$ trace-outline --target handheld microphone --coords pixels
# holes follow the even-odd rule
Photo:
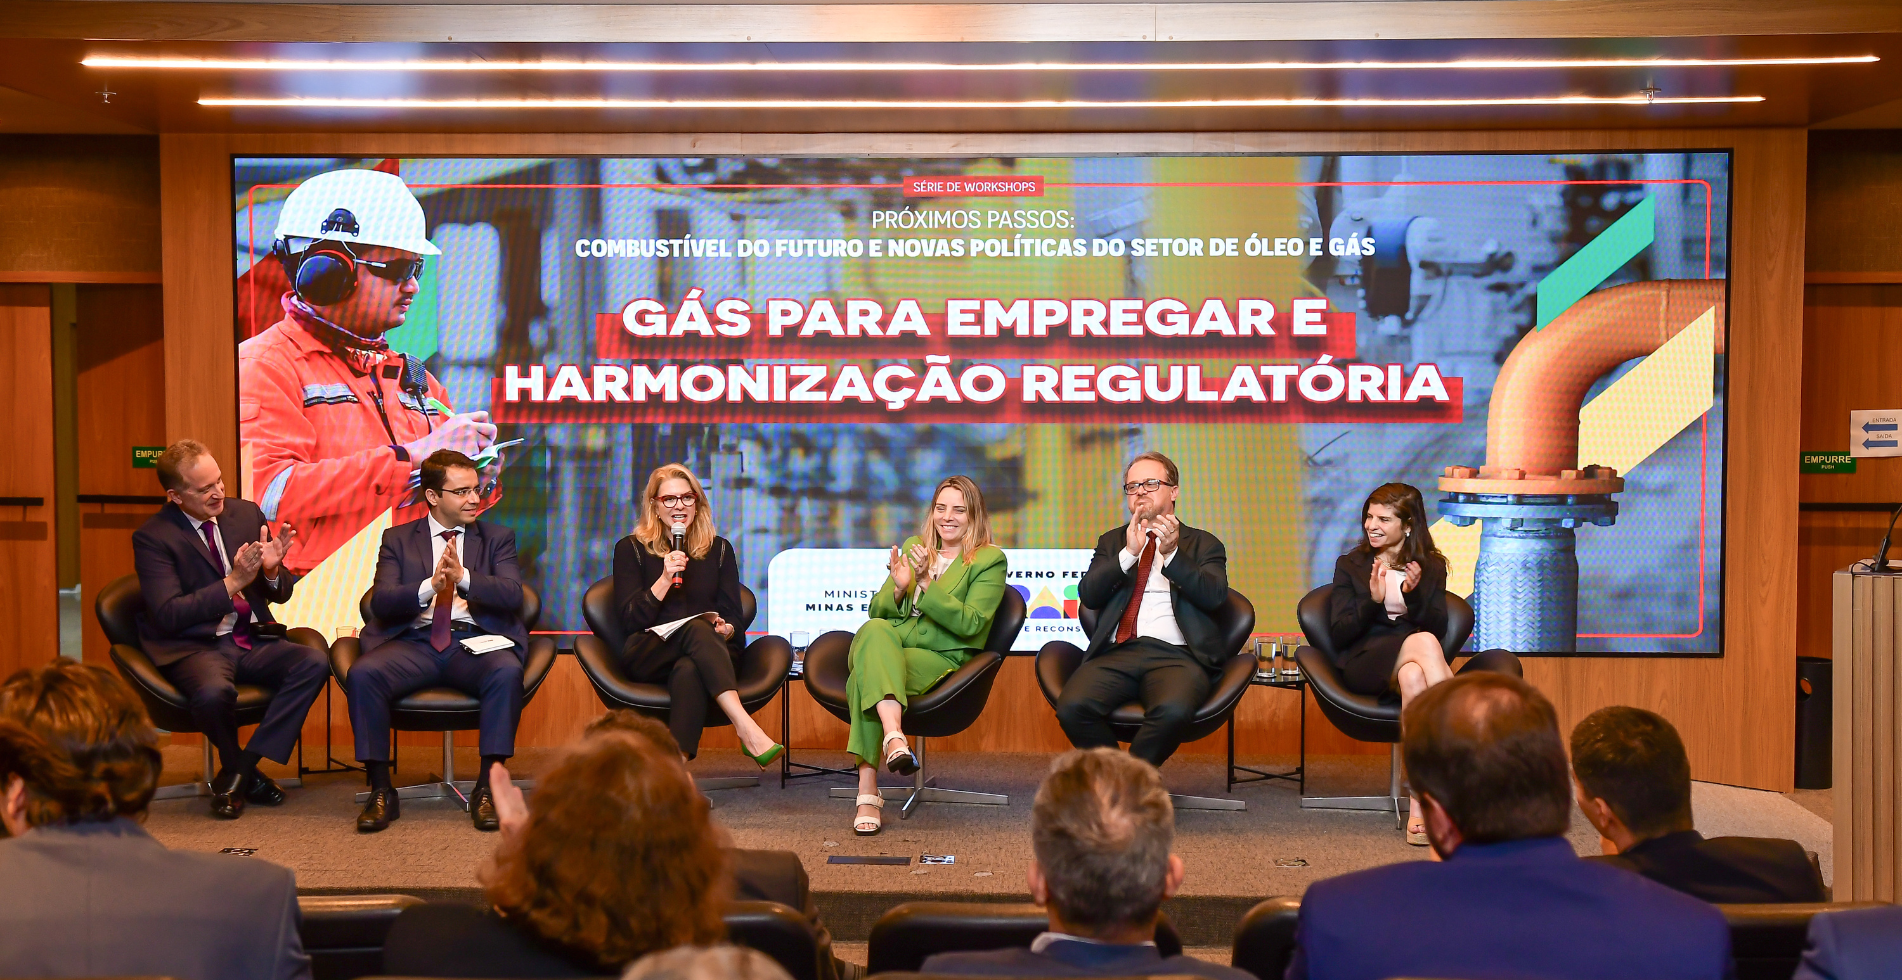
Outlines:
[[[683,522],[677,522],[671,525],[673,551],[684,551],[684,547],[687,525]],[[682,584],[682,577],[677,573],[673,579],[673,588],[679,588]]]
[[[1879,572],[1888,572],[1888,561],[1887,556],[1890,546],[1893,529],[1897,521],[1898,516],[1902,516],[1902,505],[1898,505],[1897,509],[1891,513],[1891,517],[1872,563],[1872,570]]]

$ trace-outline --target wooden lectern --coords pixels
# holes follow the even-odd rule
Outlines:
[[[1902,652],[1902,572],[1875,573],[1866,561],[1834,572],[1832,585],[1833,723],[1834,853],[1833,900],[1896,902],[1902,891],[1902,806],[1897,805],[1902,783],[1902,670],[1898,670],[1898,654]]]

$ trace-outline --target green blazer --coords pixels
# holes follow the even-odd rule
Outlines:
[[[988,544],[971,555],[969,563],[955,558],[941,577],[932,582],[915,602],[922,614],[912,628],[908,643],[919,648],[942,652],[982,649],[989,633],[1006,584],[1007,561],[1003,550]],[[895,598],[893,581],[889,576],[870,604],[869,616],[901,625],[912,618],[913,592]],[[904,553],[920,541],[913,535],[900,546]]]

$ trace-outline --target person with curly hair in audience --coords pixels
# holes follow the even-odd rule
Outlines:
[[[626,731],[601,731],[586,737],[541,778],[525,805],[513,792],[497,793],[503,834],[495,853],[479,874],[490,909],[455,903],[426,904],[405,909],[391,928],[384,949],[383,972],[401,976],[555,978],[600,976],[617,972],[647,953],[683,945],[709,945],[725,938],[722,914],[731,890],[730,858],[710,820],[708,806],[674,752]]]
[[[52,664],[19,671],[0,684],[0,818],[10,838],[0,842],[0,976],[45,978],[120,975],[160,975],[198,980],[308,980],[312,966],[302,947],[294,874],[264,860],[170,850],[141,827],[162,769],[156,733],[135,694],[118,677],[98,667],[58,659]]]

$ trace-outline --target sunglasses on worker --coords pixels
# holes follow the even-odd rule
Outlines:
[[[390,260],[381,262],[363,259],[356,260],[358,267],[366,270],[380,279],[396,284],[400,284],[419,277],[424,268],[424,259],[420,258]]]

